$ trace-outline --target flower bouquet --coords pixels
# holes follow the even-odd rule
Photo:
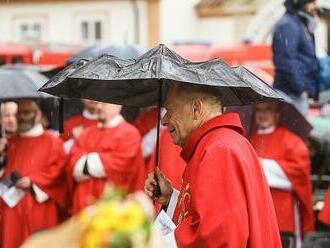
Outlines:
[[[93,205],[86,208],[81,213],[64,223],[53,229],[38,233],[34,235],[25,242],[23,248],[50,248],[55,247],[78,248],[133,248],[146,248],[163,247],[161,243],[161,236],[153,226],[154,210],[153,206],[149,199],[144,193],[140,192],[128,195],[108,185],[101,199]]]

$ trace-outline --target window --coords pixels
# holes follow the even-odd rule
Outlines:
[[[31,18],[22,18],[16,19],[15,23],[16,28],[15,35],[15,40],[19,42],[26,42],[28,43],[41,42],[44,34],[43,35],[44,29],[44,19],[42,18],[36,18],[31,16]]]
[[[26,24],[21,24],[20,28],[20,32],[19,37],[20,37],[20,41],[29,42],[40,42],[41,40],[41,29],[42,31],[41,24],[39,23],[30,23]]]
[[[100,21],[82,21],[80,25],[81,27],[81,37],[82,41],[88,42],[99,41],[102,39],[102,22]]]
[[[90,42],[92,43],[98,41],[102,41],[102,40],[104,36],[104,23],[103,18],[97,18],[89,17],[91,18],[85,17],[87,18],[79,18],[78,22],[80,35],[79,35],[82,42]]]

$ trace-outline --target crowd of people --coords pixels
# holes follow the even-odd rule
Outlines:
[[[175,243],[180,246],[221,244],[227,242],[237,247],[242,247],[250,241],[253,247],[262,247],[266,243],[272,247],[281,247],[277,233],[292,233],[300,243],[305,234],[315,229],[313,212],[312,187],[310,179],[310,161],[307,147],[303,139],[280,123],[279,116],[281,109],[278,103],[265,103],[254,106],[253,116],[255,129],[249,134],[245,134],[237,113],[222,113],[221,100],[208,91],[204,92],[200,89],[175,87],[168,93],[162,120],[163,128],[160,135],[160,161],[159,168],[155,168],[155,141],[149,148],[143,148],[143,139],[156,139],[154,131],[157,121],[158,110],[154,108],[146,110],[131,125],[120,114],[121,106],[87,100],[81,100],[85,108],[81,114],[69,118],[65,123],[64,133],[60,137],[53,132],[44,128],[42,124],[43,115],[36,101],[26,99],[15,102],[6,102],[1,104],[1,120],[3,135],[0,145],[1,165],[1,179],[8,178],[16,189],[14,200],[6,201],[4,197],[1,203],[1,241],[3,247],[17,247],[32,234],[55,226],[84,208],[94,203],[101,195],[106,184],[111,183],[120,188],[130,192],[144,189],[159,205],[155,204],[156,209],[165,208],[178,227],[175,231]],[[160,184],[162,195],[157,198],[152,197],[155,184]],[[186,111],[190,103],[197,108],[192,112]],[[143,149],[153,150],[152,154],[143,156]],[[192,104],[188,96],[192,96],[197,102]],[[251,240],[249,233],[254,235],[255,240]],[[227,225],[232,226],[232,230],[225,229]],[[213,128],[219,131],[209,133]],[[219,223],[215,221],[220,214]],[[264,232],[273,235],[264,236]],[[179,201],[177,208],[174,202]],[[156,183],[154,173],[158,179]],[[249,137],[250,143],[245,137]],[[189,218],[184,217],[191,214]]]
[[[162,111],[156,108],[146,109],[134,120],[128,123],[121,114],[122,106],[83,99],[83,112],[66,120],[63,134],[57,135],[44,126],[44,116],[36,99],[19,99],[15,102],[1,102],[0,179],[0,206],[0,245],[5,248],[18,248],[30,235],[55,226],[98,200],[108,182],[127,192],[143,190],[153,199],[157,210],[164,209],[177,228],[164,237],[169,247],[281,247],[281,234],[291,234],[297,247],[301,247],[304,236],[315,229],[315,216],[313,210],[313,197],[310,156],[304,139],[281,122],[281,104],[274,102],[253,105],[251,128],[247,134],[237,113],[224,111],[223,100],[216,91],[198,86],[185,86],[174,82],[167,92]],[[273,46],[275,70],[274,87],[286,93],[303,116],[307,114],[309,98],[317,98],[317,76],[320,70],[315,54],[313,17],[318,9],[314,0],[285,0],[287,12],[274,28]],[[156,145],[158,111],[162,112],[159,153],[159,166],[155,167],[157,160],[155,151]],[[319,218],[325,224],[330,224],[330,192]],[[154,195],[157,187],[161,190],[159,195]]]

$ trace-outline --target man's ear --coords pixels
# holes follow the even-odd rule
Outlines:
[[[196,98],[192,100],[192,108],[193,120],[197,120],[201,118],[200,117],[202,113],[203,102],[199,99]]]

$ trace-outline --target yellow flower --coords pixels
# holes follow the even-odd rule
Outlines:
[[[92,220],[90,226],[91,229],[96,230],[101,232],[106,231],[110,231],[114,229],[118,221],[118,217],[119,203],[117,202],[106,202],[99,204],[97,207],[97,211],[95,216]]]
[[[116,226],[115,230],[121,232],[126,232],[133,231],[137,229],[143,225],[145,221],[145,218],[143,210],[140,205],[136,202],[129,202],[124,204],[121,212],[119,216],[119,219]]]
[[[93,230],[88,230],[83,237],[82,242],[82,248],[96,248],[101,247],[102,237],[101,233],[98,232]]]

